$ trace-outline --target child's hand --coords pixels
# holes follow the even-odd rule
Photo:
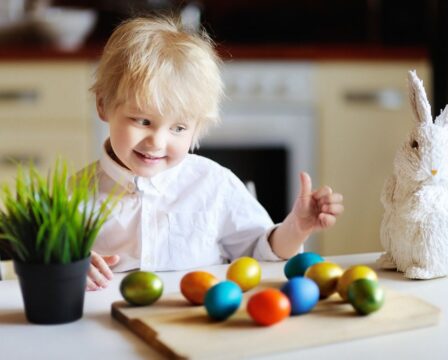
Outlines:
[[[309,174],[305,172],[300,172],[300,182],[301,184],[299,196],[295,202],[292,212],[295,218],[297,227],[300,232],[309,233],[315,230],[325,229],[334,225],[336,221],[336,217],[342,213],[344,209],[342,202],[343,200],[342,194],[334,193],[330,187],[324,186],[312,192],[312,183]]]
[[[112,266],[118,263],[119,259],[119,255],[106,256],[102,256],[93,251],[91,253],[91,262],[90,267],[88,271],[87,283],[86,288],[87,291],[97,290],[108,286],[109,282],[113,277],[113,274],[109,266]]]
[[[334,193],[330,187],[325,186],[312,192],[312,185],[310,176],[303,171],[300,175],[300,192],[295,202],[292,210],[285,219],[269,236],[269,242],[274,253],[281,258],[288,259],[296,254],[309,236],[314,231],[330,227],[335,224],[337,216],[343,212],[344,208],[342,204],[343,199],[341,194]]]

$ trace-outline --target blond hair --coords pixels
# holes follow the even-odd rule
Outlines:
[[[163,116],[173,117],[177,119],[194,120],[197,124],[192,146],[196,146],[199,139],[211,125],[219,120],[219,106],[223,93],[223,85],[219,68],[221,62],[214,49],[213,43],[206,33],[196,34],[183,30],[180,20],[164,17],[156,18],[136,18],[124,22],[116,28],[105,46],[96,74],[96,80],[91,89],[102,101],[105,107],[116,106],[128,100],[135,100],[138,106],[143,109],[149,106],[155,109]]]

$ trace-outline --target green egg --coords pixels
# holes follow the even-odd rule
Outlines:
[[[383,306],[385,298],[383,289],[379,285],[377,281],[372,280],[363,278],[355,281],[349,286],[348,291],[348,299],[351,304],[358,313],[362,315],[367,315],[377,311]]]
[[[143,271],[134,271],[125,276],[120,283],[120,291],[124,299],[131,305],[139,306],[150,305],[158,300],[161,296],[163,292],[163,282],[155,273]]]

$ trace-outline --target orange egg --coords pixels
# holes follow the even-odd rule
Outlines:
[[[212,274],[204,271],[194,271],[190,272],[183,276],[180,283],[180,288],[181,292],[186,299],[191,303],[195,305],[202,305],[204,302],[204,298],[206,293],[211,287],[220,281]]]

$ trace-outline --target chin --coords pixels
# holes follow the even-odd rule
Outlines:
[[[132,171],[135,175],[148,178],[152,177],[158,174],[164,170],[165,169],[137,169],[134,171],[133,169]]]

